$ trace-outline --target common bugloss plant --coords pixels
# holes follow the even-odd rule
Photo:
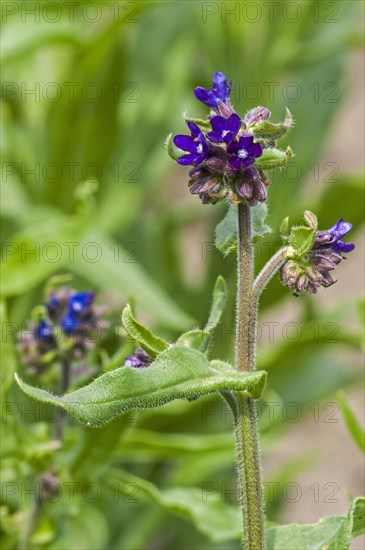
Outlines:
[[[263,237],[268,230],[266,223],[266,202],[271,183],[267,171],[283,167],[293,154],[291,148],[279,149],[277,143],[293,125],[293,117],[287,109],[283,122],[272,123],[270,111],[262,105],[250,110],[242,117],[234,109],[229,100],[232,82],[228,84],[224,73],[215,72],[211,89],[196,87],[194,96],[210,109],[206,119],[184,117],[190,134],[169,136],[166,142],[168,153],[180,166],[190,166],[188,185],[189,193],[198,196],[204,205],[226,200],[229,204],[228,214],[216,229],[217,246],[225,254],[236,250],[238,267],[236,313],[235,364],[209,358],[210,343],[225,306],[227,298],[227,287],[223,278],[219,277],[214,288],[211,311],[205,327],[188,330],[174,342],[169,342],[154,334],[139,322],[128,305],[122,313],[124,328],[138,346],[134,354],[128,356],[121,367],[112,369],[76,391],[57,396],[27,384],[17,377],[18,385],[32,397],[61,407],[88,425],[99,426],[131,410],[154,408],[177,399],[192,400],[209,393],[218,393],[233,413],[242,524],[242,547],[247,550],[273,550],[348,549],[352,538],[362,530],[359,524],[364,514],[364,500],[355,498],[346,517],[325,518],[314,526],[289,525],[265,527],[262,472],[260,457],[260,436],[257,423],[256,404],[264,389],[267,377],[265,372],[256,370],[256,335],[259,299],[271,278],[279,272],[281,282],[296,296],[306,293],[315,294],[320,287],[330,287],[334,282],[331,273],[355,246],[344,239],[353,226],[341,217],[329,230],[319,229],[316,215],[306,210],[303,225],[290,226],[289,217],[284,220],[280,229],[283,245],[255,277],[253,240]],[[80,328],[96,319],[97,315],[93,308],[94,295],[63,290],[49,299],[46,304],[47,316],[34,327],[33,335],[39,338],[39,345],[28,345],[26,357],[39,357],[54,346],[53,333],[49,321],[58,324],[67,337],[70,330],[77,331],[72,349],[83,354],[85,344],[76,337]]]

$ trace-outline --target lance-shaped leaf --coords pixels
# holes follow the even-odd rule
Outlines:
[[[265,170],[284,166],[287,162],[293,155],[292,149],[288,146],[285,151],[275,148],[267,148],[263,150],[262,156],[256,159],[255,164],[258,168]]]
[[[153,358],[154,358],[160,353],[166,350],[169,346],[169,344],[159,337],[155,335],[146,327],[137,321],[133,316],[129,305],[127,305],[123,311],[122,316],[122,320],[125,328],[130,336],[139,343],[148,354]]]
[[[351,408],[343,391],[338,391],[337,396],[338,402],[346,424],[349,431],[352,437],[355,442],[364,453],[365,451],[365,433],[364,429],[360,424]]]
[[[205,353],[208,349],[212,333],[219,323],[227,301],[227,287],[223,276],[218,276],[213,292],[212,304],[208,320],[204,330],[194,330],[184,333],[177,341],[177,345],[180,345],[200,350]]]
[[[222,221],[216,226],[216,237],[215,242],[216,246],[223,254],[227,255],[231,252],[237,250],[237,206],[230,205],[226,215]],[[252,223],[252,232],[253,240],[256,241],[271,232],[271,228],[265,223],[268,213],[266,203],[259,203],[255,206],[251,207]]]
[[[317,524],[307,525],[292,524],[273,527],[267,530],[267,546],[268,550],[291,550],[295,549],[306,550],[348,550],[352,538],[362,534],[365,530],[364,524],[365,498],[359,497],[353,501],[349,509],[347,516],[328,516],[321,519]]]
[[[176,399],[189,399],[216,392],[228,390],[245,392],[255,399],[261,396],[266,380],[266,372],[260,371],[251,373],[225,372],[221,374],[211,368],[209,362],[204,354],[196,350],[182,347],[172,347],[159,355],[155,361],[148,367],[139,369],[128,367],[123,367],[109,372],[99,377],[90,384],[63,396],[55,396],[45,390],[33,387],[25,383],[16,375],[16,380],[25,393],[40,401],[57,405],[68,411],[81,421],[89,425],[99,426],[130,410],[151,408],[160,406]]]

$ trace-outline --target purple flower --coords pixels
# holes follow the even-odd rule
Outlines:
[[[241,126],[241,121],[240,117],[236,114],[232,114],[228,119],[221,116],[215,116],[210,119],[210,121],[213,131],[207,134],[208,139],[214,142],[218,142],[219,143],[224,142],[227,144],[234,140]]]
[[[54,341],[52,326],[45,321],[41,320],[35,329],[35,337],[36,341],[37,339],[45,342],[49,342]]]
[[[142,348],[138,348],[135,352],[136,353],[129,356],[125,359],[124,366],[135,368],[139,368],[148,367],[153,361],[153,360]]]
[[[69,307],[71,312],[76,313],[80,312],[86,308],[91,306],[95,298],[95,292],[84,291],[84,292],[77,293],[72,295],[69,300]]]
[[[315,245],[319,246],[330,247],[333,251],[341,253],[351,252],[356,246],[352,243],[345,243],[342,239],[352,228],[352,224],[349,222],[344,222],[342,216],[330,229],[323,231],[317,232],[315,240]]]
[[[203,134],[198,126],[192,122],[187,122],[188,126],[191,132],[191,136],[182,135],[178,135],[174,137],[173,141],[176,146],[182,150],[187,152],[188,154],[182,156],[176,161],[181,165],[192,165],[190,164],[199,165],[208,155],[209,151],[209,147]]]
[[[253,164],[256,158],[261,156],[263,152],[262,144],[253,142],[253,135],[245,134],[240,137],[238,142],[236,141],[231,142],[227,147],[227,152],[232,155],[229,162],[233,169],[238,170],[242,167],[247,167]]]
[[[229,86],[227,86],[227,81],[226,77],[223,73],[219,72],[215,72],[213,76],[213,83],[212,90],[209,90],[202,87],[195,87],[194,94],[197,99],[209,107],[214,109],[218,109],[218,100],[221,100],[224,104],[227,103],[228,98],[231,90],[232,80]]]

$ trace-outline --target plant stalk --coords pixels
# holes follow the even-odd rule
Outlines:
[[[258,427],[257,422],[255,401],[242,393],[237,393],[233,410],[235,421],[235,428],[240,496],[243,521],[243,550],[265,550],[264,506],[263,499]],[[257,302],[253,296],[254,261],[251,231],[252,224],[250,207],[244,203],[238,205],[238,279],[237,302],[236,341],[236,360],[237,370],[241,372],[255,370],[255,357],[257,314]]]

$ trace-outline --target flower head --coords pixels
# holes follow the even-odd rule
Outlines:
[[[344,222],[342,217],[329,230],[317,231],[315,237],[313,245],[307,255],[300,259],[286,261],[281,270],[280,274],[282,283],[293,290],[295,295],[305,292],[311,294],[315,294],[320,286],[328,287],[335,283],[330,273],[345,257],[341,253],[351,252],[356,246],[352,243],[345,243],[342,239],[352,228],[352,224],[348,222]]]
[[[214,204],[226,198],[232,205],[245,202],[251,206],[266,200],[268,187],[270,183],[263,170],[284,166],[292,154],[290,147],[285,151],[276,148],[276,140],[283,136],[293,123],[291,113],[287,110],[284,123],[276,124],[269,121],[270,111],[264,107],[257,107],[248,111],[244,119],[234,112],[229,100],[232,83],[228,85],[225,75],[219,71],[213,74],[213,84],[212,89],[197,87],[194,92],[196,98],[215,111],[215,115],[210,114],[206,120],[186,118],[191,135],[178,135],[171,139],[171,133],[166,142],[167,150],[170,156],[181,165],[195,166],[189,173],[189,190],[191,194],[198,195],[203,204]]]
[[[190,164],[198,165],[208,156],[209,148],[204,135],[196,124],[192,122],[188,122],[188,126],[191,132],[191,136],[181,135],[174,136],[174,144],[179,148],[188,153],[179,158],[177,162],[182,165],[192,165]]]
[[[194,94],[196,98],[207,106],[211,108],[216,110],[218,107],[218,100],[220,100],[225,104],[227,103],[231,89],[232,81],[227,86],[227,80],[225,75],[221,72],[215,72],[213,76],[213,85],[211,90],[206,89],[202,87],[195,87]]]
[[[238,170],[242,167],[247,167],[251,165],[255,162],[255,159],[261,156],[263,152],[262,144],[253,142],[253,135],[245,134],[240,137],[238,142],[233,140],[227,147],[227,151],[231,156],[229,160],[230,165],[234,170]]]
[[[148,355],[146,351],[141,348],[137,348],[139,349],[136,349],[135,353],[129,356],[125,359],[124,366],[135,368],[139,368],[148,367],[153,361],[153,359]]]

